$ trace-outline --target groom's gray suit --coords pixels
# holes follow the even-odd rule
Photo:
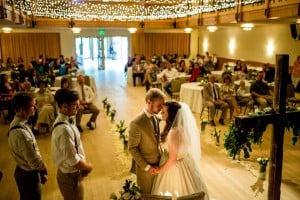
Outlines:
[[[137,179],[137,184],[141,187],[142,193],[147,194],[151,193],[152,186],[155,175],[148,174],[150,173],[144,170],[149,165],[154,166],[158,166],[160,158],[160,153],[158,147],[158,142],[155,136],[154,128],[152,123],[152,119],[147,116],[145,112],[141,112],[136,118],[132,120],[129,126],[129,139],[128,144],[129,150],[133,158],[133,164],[131,172],[136,173]]]

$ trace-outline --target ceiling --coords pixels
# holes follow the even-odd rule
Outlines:
[[[68,28],[72,27],[91,28],[99,27],[108,28],[127,28],[131,27],[146,28],[167,28],[165,29],[192,27],[204,27],[209,25],[228,26],[238,26],[244,22],[251,22],[257,25],[274,24],[293,24],[299,19],[300,7],[299,0],[291,0],[287,1],[277,0],[270,1],[256,0],[5,0],[5,11],[12,19],[0,19],[0,26],[23,27],[37,28],[44,27],[55,27]],[[25,13],[25,17],[24,23],[17,23],[13,17],[14,13]],[[237,20],[237,16],[243,17]],[[268,10],[268,15],[265,14]]]

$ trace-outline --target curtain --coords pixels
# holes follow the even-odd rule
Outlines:
[[[5,63],[8,57],[12,58],[13,62],[17,63],[18,56],[24,59],[25,68],[31,60],[33,58],[37,59],[39,55],[47,56],[51,58],[58,58],[61,53],[60,38],[60,33],[8,33],[10,34],[0,33],[0,37],[1,57]]]
[[[165,54],[178,54],[179,56],[188,55],[190,54],[190,34],[182,33],[146,33],[145,36],[145,56],[148,58],[155,55],[157,56]]]

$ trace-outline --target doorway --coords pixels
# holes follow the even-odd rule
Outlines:
[[[110,61],[110,63],[115,61],[122,62],[126,62],[129,54],[128,37],[124,36],[100,36],[96,37],[75,37],[76,51],[76,55],[78,60],[82,65],[84,70],[95,70],[93,69],[104,70],[106,67],[106,63]],[[123,68],[125,66],[119,66]]]

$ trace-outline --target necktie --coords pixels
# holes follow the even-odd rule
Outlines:
[[[214,84],[213,87],[214,99],[217,100],[217,94]]]
[[[86,101],[85,100],[85,94],[84,89],[84,85],[82,83],[81,88],[82,96],[82,100]]]
[[[155,116],[150,117],[152,118],[152,121],[153,125],[156,138],[157,139],[158,139],[159,133],[159,125],[157,120]]]

